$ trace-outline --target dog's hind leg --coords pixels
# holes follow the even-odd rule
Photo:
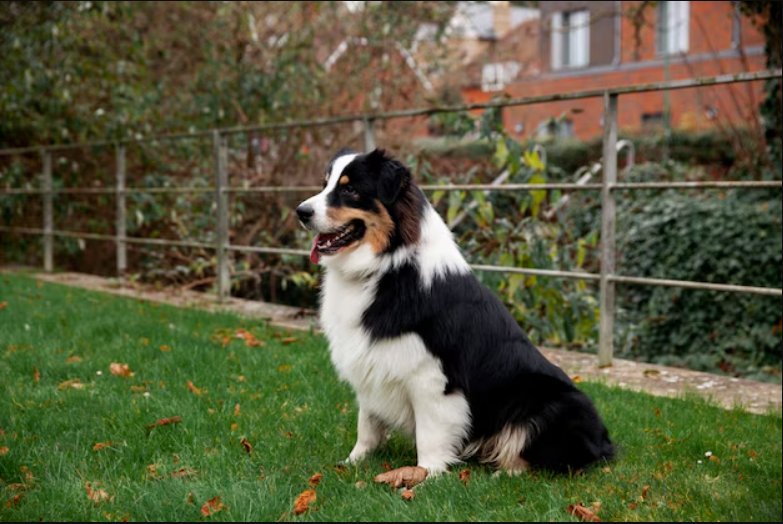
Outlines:
[[[360,406],[359,411],[357,427],[357,441],[349,456],[345,462],[349,463],[361,461],[368,454],[378,448],[386,439],[388,427],[379,419]]]

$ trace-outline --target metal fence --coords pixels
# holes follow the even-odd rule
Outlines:
[[[502,266],[472,265],[476,271],[504,272],[558,278],[595,281],[600,282],[599,366],[611,365],[615,316],[615,284],[624,283],[783,296],[782,289],[701,282],[646,278],[618,275],[615,271],[616,192],[622,190],[678,189],[782,188],[781,181],[740,181],[621,183],[617,182],[618,100],[620,95],[757,81],[783,77],[782,70],[764,71],[612,88],[455,106],[433,107],[266,125],[225,128],[193,133],[173,134],[113,141],[108,140],[62,145],[19,148],[0,150],[0,156],[40,152],[42,160],[42,185],[40,189],[0,188],[0,195],[41,194],[43,206],[42,228],[0,226],[1,231],[43,236],[43,265],[46,272],[53,271],[53,237],[114,241],[116,245],[117,274],[123,276],[127,269],[126,244],[143,244],[214,249],[216,253],[217,299],[220,303],[229,295],[230,273],[228,258],[231,251],[309,256],[309,252],[295,249],[230,245],[229,240],[228,196],[232,193],[291,192],[313,193],[321,190],[320,186],[277,186],[242,188],[228,186],[227,136],[241,133],[322,126],[361,121],[364,127],[364,146],[367,151],[375,148],[374,122],[382,120],[484,109],[537,104],[558,101],[602,97],[604,102],[603,175],[601,183],[491,184],[420,185],[423,191],[523,191],[544,190],[599,191],[602,209],[600,239],[600,274]],[[135,193],[198,192],[214,192],[217,210],[216,240],[214,244],[198,242],[129,237],[126,233],[126,194]],[[207,188],[166,187],[162,188],[126,187],[126,144],[192,138],[211,137],[213,148],[215,186]],[[88,147],[115,147],[115,188],[54,188],[52,182],[52,152]],[[116,234],[112,235],[54,229],[53,216],[53,194],[110,194],[116,196]]]

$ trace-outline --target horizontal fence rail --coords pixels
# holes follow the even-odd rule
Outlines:
[[[571,100],[600,97],[604,99],[603,175],[601,183],[475,184],[423,185],[419,188],[425,192],[477,191],[601,191],[601,273],[594,273],[475,264],[471,266],[476,271],[508,273],[598,282],[600,286],[599,366],[610,365],[613,352],[614,306],[615,284],[645,285],[775,296],[783,296],[782,289],[716,283],[647,278],[617,275],[614,267],[616,255],[615,239],[617,191],[640,190],[774,189],[783,187],[782,181],[697,181],[629,183],[617,181],[617,106],[620,95],[757,81],[783,77],[783,71],[777,70],[690,79],[462,105],[433,107],[252,126],[242,126],[204,131],[58,145],[25,147],[0,150],[0,156],[39,153],[42,160],[42,188],[0,187],[0,195],[40,195],[43,203],[43,228],[0,226],[0,232],[6,232],[42,236],[44,241],[44,269],[53,271],[53,239],[57,237],[116,242],[117,249],[117,274],[124,276],[127,264],[126,245],[131,244],[184,247],[216,251],[217,298],[221,303],[229,295],[230,273],[229,259],[234,252],[302,256],[309,256],[309,251],[292,248],[231,245],[228,239],[228,196],[233,194],[294,193],[315,193],[321,191],[321,186],[298,186],[234,187],[228,185],[228,151],[226,139],[230,135],[259,131],[314,127],[356,122],[363,122],[365,150],[375,149],[375,121],[382,120]],[[217,218],[214,242],[128,237],[125,232],[126,194],[194,194],[214,194]],[[125,187],[125,157],[127,144],[156,144],[161,142],[194,138],[211,139],[214,158],[215,185],[207,187]],[[88,148],[114,148],[116,156],[116,187],[52,187],[52,152]],[[115,195],[117,208],[116,235],[53,229],[53,196],[58,195],[80,195]]]

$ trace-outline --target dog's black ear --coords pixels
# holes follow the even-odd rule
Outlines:
[[[400,162],[387,156],[385,150],[381,149],[376,149],[368,154],[367,161],[373,172],[378,174],[378,194],[379,198],[383,204],[388,206],[395,202],[401,191],[410,181],[412,176],[409,170]]]

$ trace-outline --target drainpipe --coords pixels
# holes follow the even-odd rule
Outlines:
[[[618,0],[614,2],[614,42],[614,56],[611,65],[615,67],[619,65],[621,61],[621,31],[622,23],[621,25],[622,17],[622,2]]]

